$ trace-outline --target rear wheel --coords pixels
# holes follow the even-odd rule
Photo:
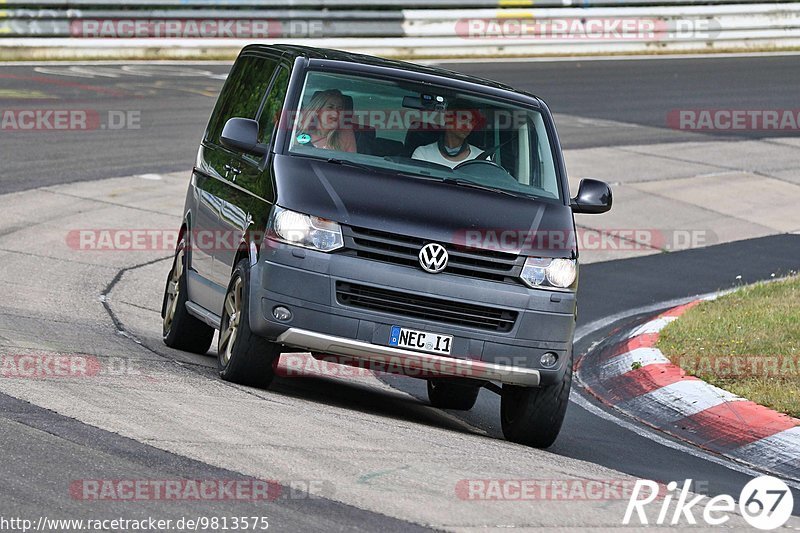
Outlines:
[[[187,287],[186,274],[187,270],[186,239],[182,237],[177,247],[172,267],[167,279],[162,306],[162,334],[164,342],[168,347],[200,354],[206,353],[211,345],[215,329],[190,314],[186,309],[187,295]]]
[[[553,444],[559,434],[567,409],[572,378],[572,363],[570,358],[564,377],[560,382],[543,387],[535,388],[507,385],[503,385],[501,396],[501,421],[503,433],[506,439],[510,441],[538,448],[546,448]]]
[[[248,286],[250,281],[248,260],[244,259],[236,266],[225,297],[218,346],[218,369],[222,379],[239,384],[261,388],[267,388],[274,377],[279,357],[279,349],[276,345],[257,335],[251,331],[248,317],[250,306]]]
[[[469,410],[475,405],[481,386],[472,385],[445,380],[430,379],[427,383],[427,390],[430,403],[435,407],[444,409],[463,410]]]

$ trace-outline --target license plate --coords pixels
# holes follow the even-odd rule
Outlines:
[[[451,352],[453,340],[452,336],[420,331],[404,328],[397,326],[392,326],[389,341],[389,345],[403,348],[408,348],[413,350],[430,352],[447,355]]]

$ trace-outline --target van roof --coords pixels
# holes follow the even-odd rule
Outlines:
[[[443,68],[416,64],[404,61],[387,59],[369,55],[348,52],[339,50],[294,45],[276,44],[272,45],[255,44],[247,46],[244,50],[251,51],[279,51],[293,59],[299,57],[357,63],[357,64],[396,69],[418,73],[445,77],[469,83],[474,83],[539,99],[535,95],[492,80],[460,73]]]

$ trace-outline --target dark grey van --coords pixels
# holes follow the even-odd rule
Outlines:
[[[219,329],[218,358],[221,378],[245,385],[267,387],[274,376],[281,353],[310,352],[314,357],[427,379],[429,400],[435,407],[466,410],[474,405],[481,386],[501,394],[501,425],[507,439],[542,448],[556,439],[565,414],[570,390],[578,269],[573,213],[601,213],[611,208],[612,193],[605,183],[585,179],[571,200],[561,149],[550,112],[541,99],[501,84],[436,68],[304,46],[247,46],[233,65],[203,137],[187,194],[178,248],[167,281],[162,310],[164,342],[171,347],[205,354],[215,331]]]

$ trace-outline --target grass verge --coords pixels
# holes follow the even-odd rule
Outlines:
[[[753,285],[711,301],[704,302],[692,308],[660,332],[657,346],[670,360],[692,374],[712,384],[760,404],[800,419],[800,275],[784,280]]]

